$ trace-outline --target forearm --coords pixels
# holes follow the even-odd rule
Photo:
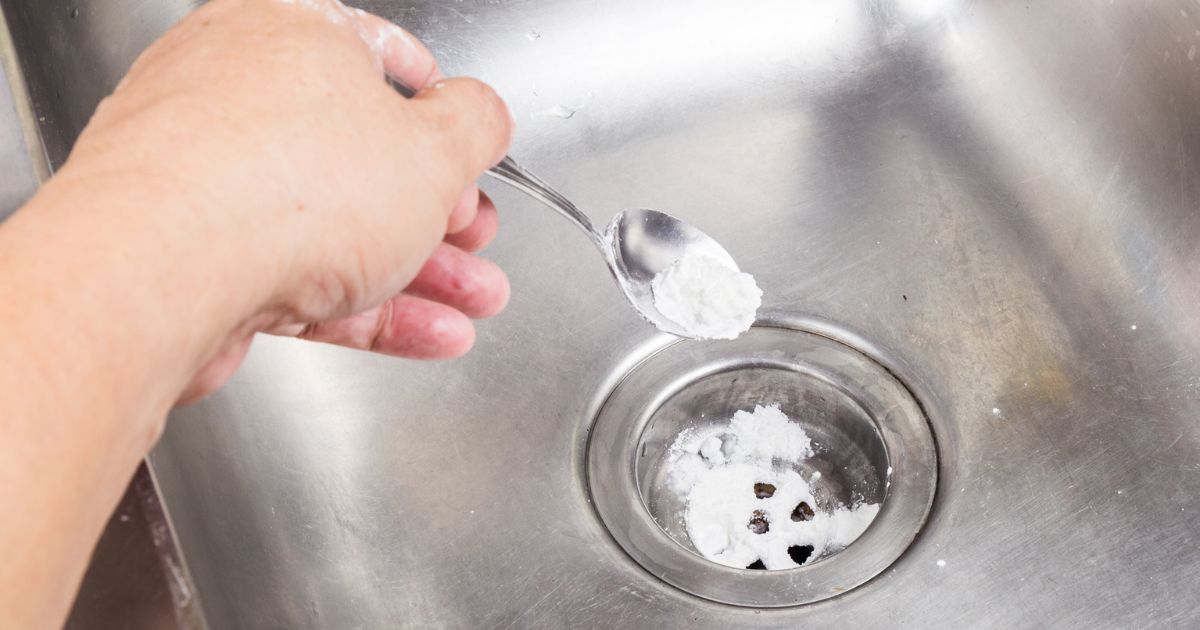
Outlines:
[[[0,343],[0,502],[8,516],[0,520],[0,537],[5,543],[0,569],[0,615],[18,615],[17,619],[0,619],[0,626],[31,628],[58,626],[82,575],[90,551],[132,471],[161,431],[163,419],[191,374],[213,348],[218,328],[229,326],[230,318],[180,290],[201,280],[180,275],[198,273],[174,262],[190,252],[170,251],[171,243],[145,221],[144,204],[179,202],[143,188],[134,193],[118,189],[119,182],[88,187],[67,182],[52,182],[0,229],[0,319],[5,327]]]

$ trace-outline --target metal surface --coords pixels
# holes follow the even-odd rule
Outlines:
[[[0,70],[3,74],[0,81],[0,170],[4,175],[0,180],[0,221],[5,219],[31,196],[47,171],[34,116],[4,16],[0,13]]]
[[[905,551],[925,521],[936,487],[937,461],[932,434],[917,402],[887,370],[863,354],[831,338],[836,329],[816,322],[759,320],[760,325],[732,342],[681,342],[669,345],[638,364],[605,399],[592,431],[587,452],[588,486],[598,513],[622,548],[649,572],[686,591],[716,601],[747,606],[778,607],[810,603],[841,595],[882,572]],[[757,405],[775,405],[808,432],[818,452],[795,471],[812,481],[818,510],[824,512],[859,501],[881,505],[878,515],[859,539],[843,550],[814,549],[815,559],[791,570],[751,571],[714,564],[696,552],[683,521],[684,497],[672,489],[667,466],[670,445],[683,430],[697,431],[727,423],[737,410],[752,410]]]
[[[703,227],[761,282],[770,312],[811,315],[853,332],[911,387],[933,423],[940,453],[939,492],[926,525],[909,550],[884,573],[841,597],[797,608],[760,611],[716,604],[685,594],[637,567],[608,535],[586,501],[582,460],[590,409],[657,337],[617,300],[602,265],[563,222],[550,222],[520,194],[494,191],[505,224],[489,254],[509,270],[515,291],[507,313],[483,324],[472,355],[447,364],[410,362],[263,337],[231,385],[209,401],[176,414],[152,460],[211,626],[218,628],[442,627],[463,628],[830,627],[850,620],[856,627],[1188,627],[1200,624],[1200,533],[1194,513],[1200,509],[1200,213],[1200,7],[1192,0],[1132,3],[917,0],[830,2],[502,1],[359,2],[422,35],[451,73],[470,73],[492,82],[512,105],[521,126],[514,151],[584,208],[618,208],[634,199]],[[43,43],[27,69],[47,137],[62,139],[56,158],[141,47],[191,5],[185,1],[89,0],[71,22],[68,2],[4,0],[18,42]]]
[[[486,174],[513,187],[561,215],[581,230],[598,249],[626,298],[641,316],[661,330],[685,338],[696,338],[695,334],[660,312],[655,303],[651,283],[658,273],[667,269],[687,253],[700,254],[716,259],[737,270],[737,265],[720,244],[695,227],[665,213],[647,209],[624,209],[615,215],[602,236],[589,217],[564,195],[506,155],[497,165],[488,170]],[[412,88],[394,79],[387,81],[407,99],[416,94]]]
[[[97,627],[106,630],[136,630],[205,629],[199,605],[165,513],[152,474],[143,464],[138,470],[112,516],[94,552],[79,593],[65,626],[66,630],[89,630]]]
[[[1,0],[37,117],[45,153],[55,169],[64,162],[75,139],[102,98],[111,92],[139,53],[169,27],[202,2],[192,0],[117,1],[110,0]]]

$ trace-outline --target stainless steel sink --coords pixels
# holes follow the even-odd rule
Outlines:
[[[446,363],[409,362],[263,336],[230,386],[203,404],[177,411],[150,461],[210,628],[467,628],[828,627],[849,621],[857,627],[1192,627],[1200,623],[1200,253],[1200,4],[1190,0],[1138,3],[917,0],[837,2],[527,2],[492,0],[389,2],[357,2],[423,36],[450,72],[482,76],[507,97],[520,122],[513,154],[554,183],[601,223],[622,207],[667,209],[715,236],[761,283],[767,315],[811,322],[815,331],[868,350],[919,402],[938,445],[937,494],[916,540],[883,573],[838,597],[807,605],[766,609],[720,604],[677,589],[634,563],[594,512],[586,475],[589,429],[607,394],[640,359],[666,343],[624,304],[600,260],[573,228],[508,190],[490,189],[503,211],[503,233],[488,253],[510,272],[515,292],[507,313],[481,325],[478,346],[468,358]],[[194,5],[170,0],[3,0],[51,161],[59,164],[90,112],[144,45]]]

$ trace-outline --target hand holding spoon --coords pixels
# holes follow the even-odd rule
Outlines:
[[[694,330],[664,315],[656,304],[652,285],[656,277],[687,256],[702,256],[713,260],[736,273],[738,268],[733,259],[721,245],[697,228],[668,214],[648,209],[626,209],[615,215],[602,235],[587,216],[565,196],[506,156],[498,164],[487,171],[488,175],[521,191],[555,211],[580,228],[600,251],[624,295],[641,316],[661,330],[684,338],[702,338]],[[391,78],[388,82],[402,95],[411,98],[416,92]]]

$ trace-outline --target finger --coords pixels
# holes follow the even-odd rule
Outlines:
[[[498,230],[499,220],[497,209],[487,195],[481,191],[478,196],[478,204],[474,221],[465,229],[459,232],[447,235],[444,241],[467,252],[478,252],[488,245],[494,238]]]
[[[443,78],[433,55],[424,44],[414,36],[390,21],[358,9],[351,9],[358,32],[385,73],[415,89],[421,89]]]
[[[229,379],[241,364],[249,350],[253,337],[251,333],[244,337],[227,344],[194,375],[191,381],[176,401],[176,405],[182,406],[195,402],[217,390]]]
[[[489,317],[500,312],[508,302],[510,289],[507,277],[499,267],[490,261],[467,253],[449,244],[441,243],[405,290],[405,294],[427,299],[449,306],[472,318],[479,319]]]
[[[451,166],[458,169],[463,183],[472,182],[487,169],[498,163],[511,144],[514,122],[505,103],[489,86],[476,80],[467,78],[453,78],[442,81],[418,92],[411,102],[428,127],[436,132],[436,146],[441,156]]]
[[[475,337],[474,325],[466,316],[451,307],[412,296],[400,295],[377,307],[353,316],[306,326],[295,337],[395,356],[419,359],[441,359],[458,357],[464,354],[472,347]]]
[[[447,233],[452,234],[460,232],[467,228],[474,222],[480,198],[480,192],[476,184],[472,184],[463,191],[450,215],[447,228]]]

